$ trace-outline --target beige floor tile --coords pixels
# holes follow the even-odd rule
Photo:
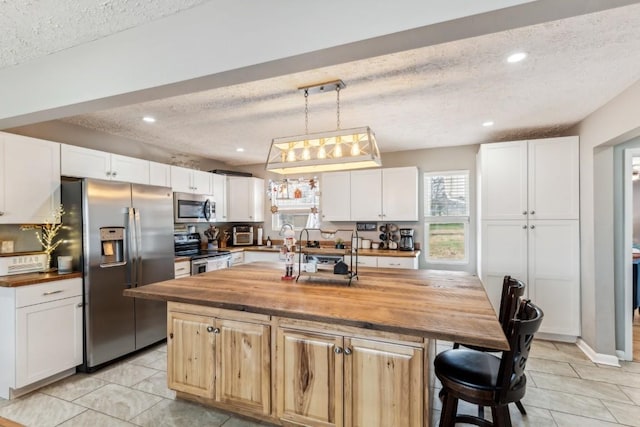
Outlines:
[[[549,410],[533,407],[524,407],[527,412],[526,416],[522,415],[514,404],[510,404],[509,407],[510,415],[513,427],[551,427],[556,425],[556,424]],[[491,410],[486,409],[487,415]]]
[[[153,406],[164,399],[159,396],[132,389],[116,384],[109,384],[74,401],[75,403],[123,420],[130,420],[139,414]]]
[[[640,427],[640,407],[632,405],[629,405],[617,402],[606,401],[604,402],[607,407],[613,414],[618,422],[625,425],[631,426]]]
[[[581,378],[591,380],[640,388],[640,374],[624,371],[620,368],[607,366],[595,366],[573,365],[574,368]]]
[[[167,377],[166,372],[159,372],[133,386],[134,389],[157,395],[169,399],[175,399],[176,395],[175,391],[171,390],[167,387]]]
[[[576,378],[559,377],[554,375],[536,372],[531,372],[528,376],[534,379],[537,388],[559,391],[572,394],[616,401],[620,401],[624,403],[633,403],[621,390],[617,385],[595,381],[587,380]]]
[[[568,352],[565,347],[557,348],[554,343],[550,343],[544,341],[534,342],[531,349],[530,357],[532,357],[560,362],[565,362],[577,364],[583,364],[592,366],[596,365],[588,359],[586,355],[576,353],[572,351]]]
[[[640,363],[638,362],[621,361],[620,363],[621,365],[621,369],[624,371],[636,373],[640,373]]]
[[[108,382],[84,373],[79,373],[38,390],[42,393],[60,398],[68,401],[72,401],[105,385],[109,383]]]
[[[620,425],[618,424],[594,419],[576,415],[559,412],[552,411],[552,415],[558,427],[615,427]]]
[[[153,361],[146,365],[146,367],[154,369],[161,371],[167,371],[167,357],[166,353],[160,353],[164,355],[163,356]]]
[[[86,411],[59,425],[61,427],[134,427],[134,424],[94,411],[88,408]]]
[[[0,398],[0,408],[7,405],[11,403],[11,401],[6,399]]]
[[[139,365],[127,363],[123,364],[119,364],[115,366],[106,368],[97,372],[93,376],[106,381],[129,387],[157,373],[159,371]]]
[[[129,363],[144,366],[148,366],[154,362],[159,359],[164,359],[167,357],[166,352],[162,352],[157,350],[149,350],[145,352],[135,356],[127,361]]]
[[[640,405],[640,388],[630,387],[619,385],[620,389],[637,405]]]
[[[194,403],[178,400],[164,400],[132,419],[131,422],[144,427],[172,427],[199,426],[216,427],[220,426],[230,418],[229,415],[219,412],[213,409],[207,408]]]
[[[34,426],[43,427],[56,426],[65,421],[72,418],[86,410],[86,408],[61,399],[36,392],[18,399],[12,400],[10,404],[0,408],[0,416],[28,426]]]
[[[541,359],[534,357],[530,357],[527,361],[526,369],[527,373],[532,371],[548,373],[561,376],[572,377],[578,377],[578,375],[568,362],[558,362],[546,359]]]
[[[609,411],[599,399],[583,396],[579,396],[567,393],[533,388],[527,388],[527,392],[522,402],[526,408],[530,407],[534,407],[546,409],[553,411],[565,412],[577,415],[583,415],[588,414],[590,417],[606,421],[616,422]]]

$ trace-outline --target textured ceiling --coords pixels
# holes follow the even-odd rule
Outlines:
[[[173,153],[183,153],[220,160],[233,165],[253,164],[265,162],[271,138],[304,133],[304,99],[297,87],[341,78],[348,87],[341,92],[341,126],[345,128],[369,125],[375,132],[382,152],[388,152],[555,135],[570,127],[640,79],[640,4],[404,52],[280,77],[66,118],[68,123],[162,147]],[[310,94],[309,132],[332,130],[336,128],[336,101],[334,93]],[[506,64],[506,55],[522,49],[529,55],[525,62]],[[140,119],[145,115],[155,116],[157,122],[149,125]],[[481,126],[487,119],[496,122],[490,129]],[[180,7],[188,7],[198,2],[179,2]],[[235,151],[238,146],[246,150],[241,153]]]
[[[119,0],[77,0],[71,1],[49,0],[0,0],[0,27],[2,31],[2,49],[0,49],[0,68],[6,67],[22,63],[34,58],[46,55],[78,45],[164,17],[207,1],[205,0],[147,0],[141,1]]]

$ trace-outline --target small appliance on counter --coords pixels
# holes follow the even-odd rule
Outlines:
[[[408,229],[404,228],[399,230],[400,234],[400,238],[399,245],[398,249],[402,251],[414,251],[414,237],[413,239],[414,229]]]
[[[233,246],[248,245],[253,245],[254,239],[253,226],[247,225],[233,226]]]

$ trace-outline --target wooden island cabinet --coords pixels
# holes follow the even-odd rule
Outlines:
[[[491,305],[477,277],[459,273],[377,268],[362,268],[350,287],[340,282],[303,280],[298,283],[280,280],[281,268],[271,263],[250,263],[235,267],[125,290],[127,296],[168,301],[168,384],[180,397],[279,425],[330,426],[384,426],[421,427],[430,425],[430,387],[435,338],[505,349],[508,345]]]

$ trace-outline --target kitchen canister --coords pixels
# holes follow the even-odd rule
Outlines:
[[[67,274],[72,272],[72,256],[58,256],[57,260],[58,262],[58,274]]]
[[[372,241],[369,239],[363,239],[362,242],[362,249],[370,249]]]

